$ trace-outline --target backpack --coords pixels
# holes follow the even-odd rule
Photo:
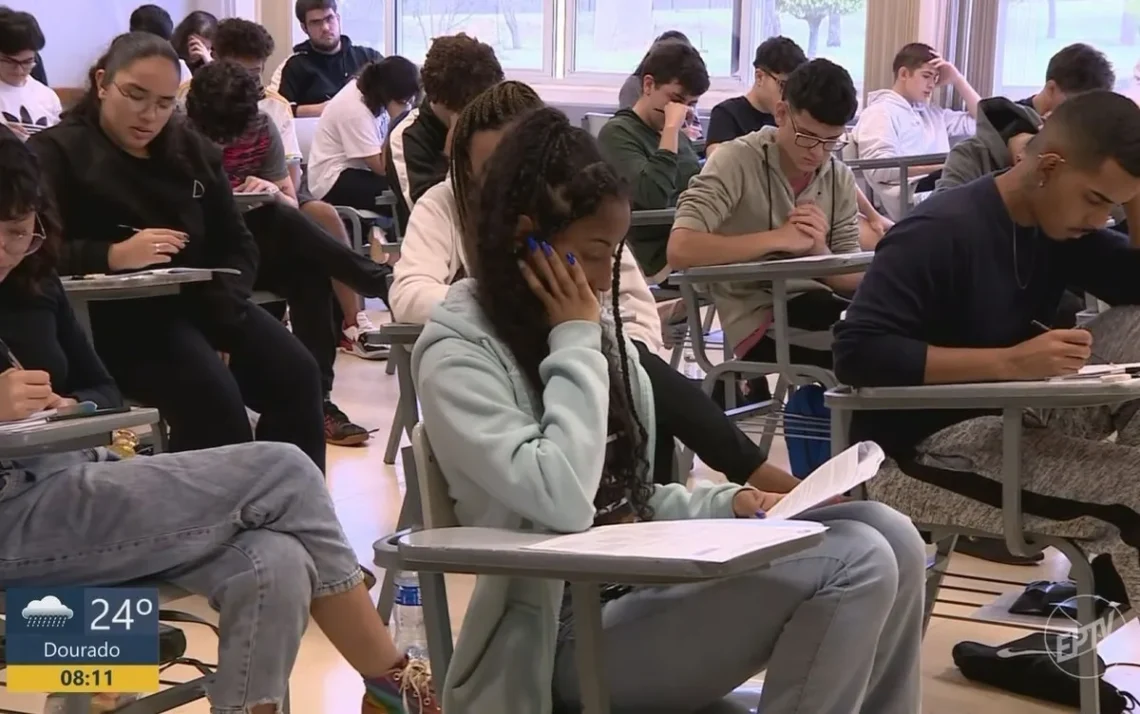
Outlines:
[[[792,474],[802,480],[831,458],[830,411],[824,403],[825,388],[817,384],[796,387],[785,405],[784,431]]]

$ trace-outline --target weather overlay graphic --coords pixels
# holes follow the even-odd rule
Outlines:
[[[5,592],[5,623],[7,674],[7,687],[10,691],[43,693],[152,692],[159,690],[158,591],[152,588],[97,588],[77,589],[17,588]]]

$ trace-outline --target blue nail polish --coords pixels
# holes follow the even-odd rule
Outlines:
[[[538,247],[536,240],[531,236],[526,238],[528,249],[532,252],[537,251]]]
[[[765,519],[766,517],[766,512],[762,510],[758,510],[756,513],[756,518],[761,519]]]
[[[571,253],[567,253],[567,261],[569,265],[574,265],[576,264],[576,260],[575,256]]]
[[[547,257],[551,257],[553,254],[553,250],[551,246],[547,243],[544,240],[541,245],[544,252]]]

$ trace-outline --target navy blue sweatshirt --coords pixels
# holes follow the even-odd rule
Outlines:
[[[1051,323],[1066,285],[1084,289],[1112,305],[1140,303],[1140,251],[1130,249],[1125,236],[1115,231],[1099,231],[1075,240],[1053,241],[1035,228],[1016,227],[1000,196],[992,175],[927,199],[885,235],[843,321],[834,326],[835,371],[840,382],[854,387],[923,385],[928,345],[950,348],[1008,348],[1041,333],[1031,322]],[[907,459],[920,441],[939,430],[983,413],[958,410],[856,412],[852,424],[852,439],[877,441],[891,456]]]

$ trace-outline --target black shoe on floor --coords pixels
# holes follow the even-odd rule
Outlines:
[[[1017,556],[1010,553],[1004,542],[997,539],[960,536],[955,546],[955,552],[993,562],[1011,565],[1026,566],[1035,565],[1043,561],[1044,556],[1041,552],[1029,557]]]

